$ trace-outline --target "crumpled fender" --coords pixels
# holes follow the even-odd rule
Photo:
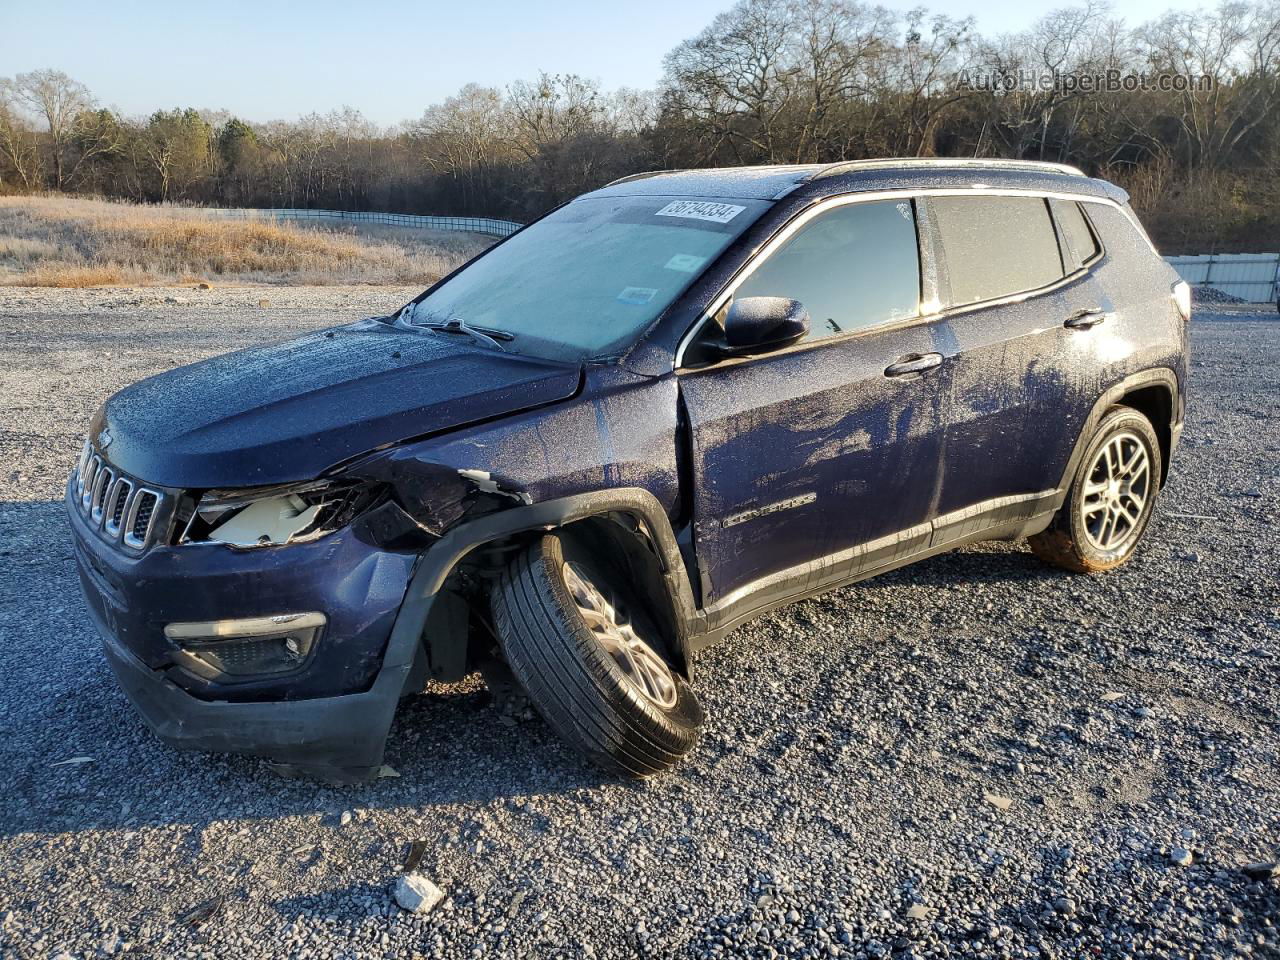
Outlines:
[[[482,470],[457,467],[415,459],[407,461],[390,457],[376,457],[350,470],[346,474],[388,484],[395,492],[393,501],[366,517],[362,527],[381,545],[392,546],[403,539],[415,527],[430,538],[438,538],[465,519],[532,502],[529,495],[508,478]]]

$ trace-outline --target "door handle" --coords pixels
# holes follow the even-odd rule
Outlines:
[[[1065,327],[1070,329],[1087,330],[1105,322],[1115,315],[1098,308],[1091,308],[1078,311],[1070,316],[1064,323]]]
[[[900,377],[923,373],[941,366],[944,357],[938,353],[929,353],[925,354],[913,354],[903,357],[883,370],[886,377]]]

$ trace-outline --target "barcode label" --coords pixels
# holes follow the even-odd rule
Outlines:
[[[672,202],[656,212],[655,216],[661,216],[703,220],[719,223],[727,223],[747,208],[743,206],[705,201],[682,200]]]

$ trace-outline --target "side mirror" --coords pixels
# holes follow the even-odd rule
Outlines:
[[[810,331],[810,318],[807,310],[799,301],[781,297],[758,296],[739,299],[732,303],[725,320],[725,345],[727,353],[736,354],[773,350],[798,341]]]

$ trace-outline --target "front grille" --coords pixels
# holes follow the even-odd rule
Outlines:
[[[165,498],[162,492],[144,487],[106,462],[87,440],[78,462],[74,489],[80,513],[108,539],[119,542],[132,549],[141,550],[151,545],[158,533],[158,521]]]

